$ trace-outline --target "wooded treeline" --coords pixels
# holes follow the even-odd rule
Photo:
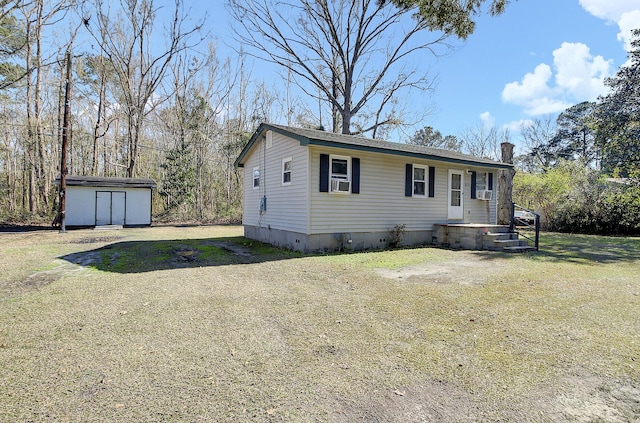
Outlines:
[[[60,161],[65,79],[65,52],[71,52],[73,75],[70,103],[72,111],[68,151],[69,174],[82,175],[153,178],[159,183],[153,211],[166,219],[196,219],[204,221],[235,219],[240,215],[240,178],[232,164],[251,132],[261,120],[268,120],[277,97],[264,86],[250,85],[251,73],[241,56],[231,59],[218,57],[215,43],[202,21],[188,19],[190,12],[180,1],[160,6],[152,1],[123,0],[115,3],[96,0],[80,3],[69,1],[2,1],[0,28],[0,221],[17,222],[52,219],[57,211],[58,190],[54,182],[60,175]]]
[[[66,101],[72,108],[68,152],[68,174],[154,178],[159,183],[153,213],[162,218],[208,221],[239,218],[241,211],[240,176],[233,167],[233,161],[260,120],[319,128],[326,126],[341,132],[383,137],[389,129],[406,123],[400,99],[405,90],[431,90],[432,81],[422,68],[409,69],[406,58],[421,51],[428,55],[445,53],[449,37],[466,38],[475,29],[475,20],[485,2],[491,5],[490,14],[500,14],[508,0],[474,0],[463,8],[448,0],[438,8],[421,7],[420,2],[397,2],[330,0],[304,0],[292,2],[228,0],[226,6],[236,22],[233,59],[218,56],[206,19],[181,0],[116,0],[0,0],[0,122],[3,127],[0,148],[0,221],[47,220],[55,215],[59,195],[53,182],[60,172],[62,113]],[[255,56],[282,67],[278,83],[270,86],[255,81],[244,59]],[[67,52],[73,62],[71,98],[63,98]],[[295,86],[299,97],[289,89]]]
[[[475,30],[475,19],[486,1],[492,14],[503,13],[507,0],[472,0],[462,9],[456,0],[446,0],[440,10],[421,0],[393,1],[301,0],[290,5],[272,0],[227,0],[231,15],[236,21],[233,58],[220,56],[205,17],[193,12],[182,0],[119,0],[113,3],[102,0],[0,0],[0,222],[52,221],[58,209],[58,191],[54,181],[59,175],[65,101],[72,107],[67,163],[69,174],[80,175],[152,178],[159,183],[153,206],[154,220],[235,221],[241,217],[241,176],[232,164],[258,124],[264,121],[384,138],[392,128],[416,126],[416,115],[400,102],[407,90],[431,90],[433,81],[422,69],[408,68],[406,58],[421,54],[418,61],[447,52],[449,37],[465,38]],[[520,145],[514,199],[544,214],[546,229],[628,233],[640,233],[640,121],[638,106],[640,102],[640,33],[636,30],[629,64],[606,82],[611,92],[595,101],[574,105],[556,118],[539,119],[522,129],[521,139],[512,140],[508,131],[471,125],[455,136],[445,135],[427,126],[405,142],[461,151],[477,156],[498,159],[500,142],[511,141]],[[277,84],[268,85],[252,76],[254,56],[280,69]],[[65,98],[67,55],[72,60],[71,97]],[[249,32],[257,24],[262,31]]]

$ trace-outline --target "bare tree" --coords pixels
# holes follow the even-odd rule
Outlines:
[[[462,132],[458,137],[463,147],[463,152],[474,156],[492,159],[496,160],[500,158],[500,143],[509,141],[510,136],[508,130],[500,132],[494,127],[488,127],[482,123],[477,124],[479,125],[469,127]]]
[[[120,0],[116,13],[111,10],[112,3],[101,0],[95,0],[95,8],[96,18],[85,17],[85,25],[98,43],[103,53],[113,67],[116,75],[126,123],[127,136],[126,155],[126,171],[128,178],[135,175],[140,140],[145,116],[166,99],[158,97],[158,89],[162,83],[170,64],[179,53],[195,46],[201,42],[202,38],[192,39],[202,26],[202,21],[189,28],[184,28],[187,17],[181,0],[175,0],[173,12],[164,35],[165,46],[161,47],[157,37],[153,38],[154,25],[159,12],[153,0]]]
[[[42,82],[44,70],[53,62],[45,56],[43,44],[43,32],[46,26],[52,25],[61,20],[69,7],[69,3],[63,1],[51,4],[45,4],[44,0],[37,0],[25,3],[20,9],[25,19],[26,42],[24,56],[25,54],[26,108],[26,116],[28,151],[25,166],[27,170],[29,183],[28,196],[29,212],[34,213],[40,211],[41,204],[48,207],[50,180],[49,173],[46,172],[45,148],[42,120],[43,99],[42,94]]]
[[[407,144],[420,145],[430,147],[445,149],[453,151],[461,151],[462,147],[462,142],[458,140],[456,136],[451,135],[443,136],[440,131],[436,130],[430,126],[427,126],[415,132],[413,136],[407,140]]]
[[[518,165],[528,171],[536,171],[548,169],[557,160],[557,156],[551,151],[550,146],[552,140],[556,134],[557,130],[556,120],[549,116],[539,119],[535,119],[528,125],[521,127],[521,137],[528,152],[523,155],[517,157]]]
[[[296,84],[310,97],[327,103],[331,110],[333,131],[346,134],[376,132],[380,127],[401,123],[393,103],[404,89],[431,89],[430,81],[424,72],[406,67],[406,58],[424,50],[437,55],[442,47],[446,47],[447,34],[435,33],[430,39],[426,36],[429,25],[424,19],[412,17],[412,11],[407,8],[398,8],[387,2],[376,0],[303,0],[294,2],[270,0],[228,0],[230,12],[239,25],[234,29],[238,41],[251,48],[249,54],[285,68],[294,75]],[[355,122],[356,117],[360,117],[363,121]]]

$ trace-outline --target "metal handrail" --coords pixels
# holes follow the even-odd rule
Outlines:
[[[511,203],[510,220],[510,224],[509,231],[513,233],[518,233],[518,235],[523,237],[534,243],[536,251],[539,251],[539,243],[540,221],[540,215],[534,211],[523,207],[518,205],[514,203]],[[532,225],[525,221],[519,218],[515,217],[515,213],[516,209],[531,213],[534,217],[534,224]],[[535,235],[533,238],[515,230],[516,223],[529,228],[534,231]]]

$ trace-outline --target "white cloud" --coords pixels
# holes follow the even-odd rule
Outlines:
[[[504,88],[502,94],[503,101],[522,105],[526,105],[532,98],[543,96],[548,94],[550,90],[548,83],[552,76],[552,71],[549,65],[543,63],[537,66],[533,73],[528,73],[523,77],[522,82],[512,82],[507,84]]]
[[[582,43],[565,42],[553,52],[553,64],[539,63],[533,71],[524,75],[520,81],[514,81],[505,85],[502,92],[502,101],[523,107],[525,113],[531,116],[538,116],[554,114],[565,110],[572,105],[584,101],[595,101],[599,95],[606,93],[607,89],[604,84],[604,79],[614,74],[613,62],[599,55],[593,56],[588,46]],[[617,25],[620,31],[616,37],[623,44],[626,51],[630,50],[631,30],[640,27],[640,0],[579,0],[580,6],[590,14],[611,24]]]
[[[610,75],[612,64],[611,60],[606,60],[601,56],[593,57],[590,52],[589,47],[581,43],[570,43],[564,42],[561,47],[553,52],[554,60],[554,65],[557,69],[556,76],[556,84],[564,92],[579,101],[593,100],[599,95],[606,91],[603,82],[604,78]]]
[[[588,12],[594,16],[604,20],[617,23],[623,14],[635,9],[640,9],[640,0],[579,0],[580,5]]]
[[[488,129],[493,128],[495,125],[495,119],[491,114],[489,111],[487,111],[480,114],[480,118],[483,123],[484,127]]]
[[[626,51],[630,51],[630,43],[631,29],[637,28],[640,21],[640,0],[579,0],[580,5],[589,13],[598,18],[617,24],[620,30],[617,36],[618,40],[624,43],[624,47]]]
[[[527,113],[532,116],[538,116],[558,113],[565,110],[573,104],[564,101],[560,99],[545,97],[539,98],[533,99],[527,107],[526,112]]]
[[[640,27],[640,7],[639,9],[630,11],[622,14],[618,21],[618,25],[620,29],[620,31],[617,36],[618,40],[624,43],[624,47],[626,51],[631,51],[631,31]]]
[[[515,81],[507,84],[503,89],[502,98],[504,102],[516,104],[524,107],[527,114],[534,116],[556,113],[564,110],[577,102],[595,100],[597,96],[605,92],[604,78],[610,75],[612,64],[601,56],[592,57],[588,47],[581,43],[565,43],[553,52],[554,59],[555,79],[552,67],[544,63],[538,65],[532,73],[527,73],[520,82]]]
[[[523,119],[521,120],[513,121],[508,123],[504,125],[505,126],[503,127],[511,132],[520,132],[524,128],[532,126],[534,123],[534,121],[530,119]]]

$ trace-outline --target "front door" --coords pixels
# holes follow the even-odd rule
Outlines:
[[[97,191],[96,194],[96,226],[109,225],[125,225],[125,192]]]
[[[463,219],[463,171],[455,170],[449,169],[448,198],[448,219],[454,220]]]

